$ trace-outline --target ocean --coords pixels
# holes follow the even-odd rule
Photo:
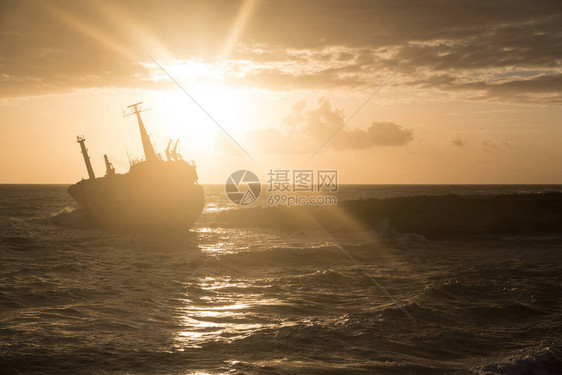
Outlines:
[[[434,238],[415,232],[394,232],[390,235],[376,230],[335,233],[318,230],[288,230],[284,228],[224,225],[212,219],[217,212],[236,210],[219,185],[206,186],[206,212],[191,230],[171,233],[120,233],[87,228],[63,185],[0,185],[0,373],[74,373],[270,374],[368,373],[372,374],[562,374],[562,233],[544,232],[491,233]],[[464,195],[535,194],[562,190],[561,186],[496,185],[343,185],[337,195],[339,203],[367,198]]]

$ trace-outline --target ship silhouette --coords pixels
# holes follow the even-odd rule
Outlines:
[[[145,159],[129,159],[129,173],[117,174],[107,155],[104,155],[106,170],[105,177],[96,178],[90,160],[83,136],[78,136],[77,141],[80,145],[88,173],[89,179],[84,179],[68,187],[68,192],[85,213],[85,218],[91,226],[112,229],[155,230],[170,230],[186,229],[192,226],[202,212],[204,204],[204,190],[199,184],[195,162],[186,162],[177,150],[179,140],[174,143],[170,140],[165,152],[165,159],[156,153],[148,135],[140,114],[143,110],[140,102],[127,107],[131,111],[126,115],[136,115],[140,133]]]

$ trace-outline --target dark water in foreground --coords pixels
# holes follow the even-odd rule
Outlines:
[[[344,234],[335,237],[414,319],[403,312],[321,232],[285,232],[273,230],[210,228],[204,221],[188,232],[171,235],[120,234],[72,228],[77,217],[71,213],[58,214],[60,227],[50,219],[71,203],[63,186],[0,186],[0,373],[262,373],[499,374],[553,374],[562,372],[562,235],[464,237],[453,240],[432,241],[411,233],[383,239],[374,233]],[[349,197],[381,194],[376,188],[356,187]],[[221,206],[220,191],[210,190],[211,207]],[[405,189],[414,193],[416,187],[396,187],[397,195]],[[481,188],[483,193],[493,193],[497,187]]]

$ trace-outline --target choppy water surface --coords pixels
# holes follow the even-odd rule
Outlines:
[[[481,374],[560,373],[562,366],[562,241],[554,235],[474,237],[443,241],[430,241],[412,233],[383,239],[374,233],[336,234],[336,238],[411,316],[412,320],[322,233],[210,227],[203,221],[190,231],[168,235],[122,234],[75,228],[80,218],[70,212],[56,214],[71,204],[63,186],[0,186],[0,339],[0,366],[2,372],[99,373],[351,373],[412,374],[469,373]],[[220,192],[211,189],[209,207],[221,207]],[[369,195],[367,188],[358,186],[351,196]],[[381,193],[372,189],[371,197]]]

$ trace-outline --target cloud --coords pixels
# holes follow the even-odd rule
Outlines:
[[[452,142],[453,146],[462,147],[464,147],[466,145],[466,141],[463,139],[459,137],[457,137],[452,140]]]
[[[131,0],[108,3],[89,0],[78,2],[62,0],[58,2],[2,1],[0,16],[0,46],[3,52],[0,61],[0,97],[47,94],[90,88],[118,87],[137,88],[158,88],[162,85],[153,81],[155,67],[151,67],[149,53],[158,59],[224,64],[224,84],[267,88],[271,90],[365,88],[375,88],[404,61],[410,62],[391,83],[413,89],[443,91],[460,99],[561,105],[562,97],[559,88],[562,71],[562,34],[558,31],[562,20],[559,4],[554,1],[513,1],[493,0],[475,5],[469,0],[447,3],[437,0],[420,3],[408,1],[305,1],[261,1],[240,35],[228,61],[216,60],[226,42],[240,9],[240,4],[215,0],[160,3],[145,2],[141,7]]]
[[[366,131],[356,129],[354,130],[346,131],[342,134],[340,139],[334,142],[335,147],[340,148],[348,148],[353,149],[368,148],[372,146],[399,146],[404,145],[410,142],[414,139],[413,130],[402,127],[391,122],[373,122],[367,129]]]
[[[464,93],[465,98],[476,100],[496,100],[507,99],[518,102],[527,103],[558,105],[562,103],[562,95],[560,88],[562,85],[562,73],[556,73],[552,74],[540,74],[526,78],[516,76],[509,79],[504,79],[500,81],[495,80],[491,82],[479,81],[469,81],[446,74],[444,75],[433,75],[427,78],[412,81],[406,84],[425,89],[436,89],[453,92]]]
[[[277,154],[295,154],[312,153],[335,132],[344,123],[345,119],[343,111],[332,106],[329,100],[321,99],[316,108],[307,109],[305,100],[295,103],[290,114],[284,119],[285,129],[281,130],[266,128],[250,133],[250,137],[262,152]],[[326,143],[325,147],[338,150],[365,149],[375,146],[399,146],[406,145],[414,139],[413,130],[408,129],[391,122],[373,122],[366,130],[342,128]]]

